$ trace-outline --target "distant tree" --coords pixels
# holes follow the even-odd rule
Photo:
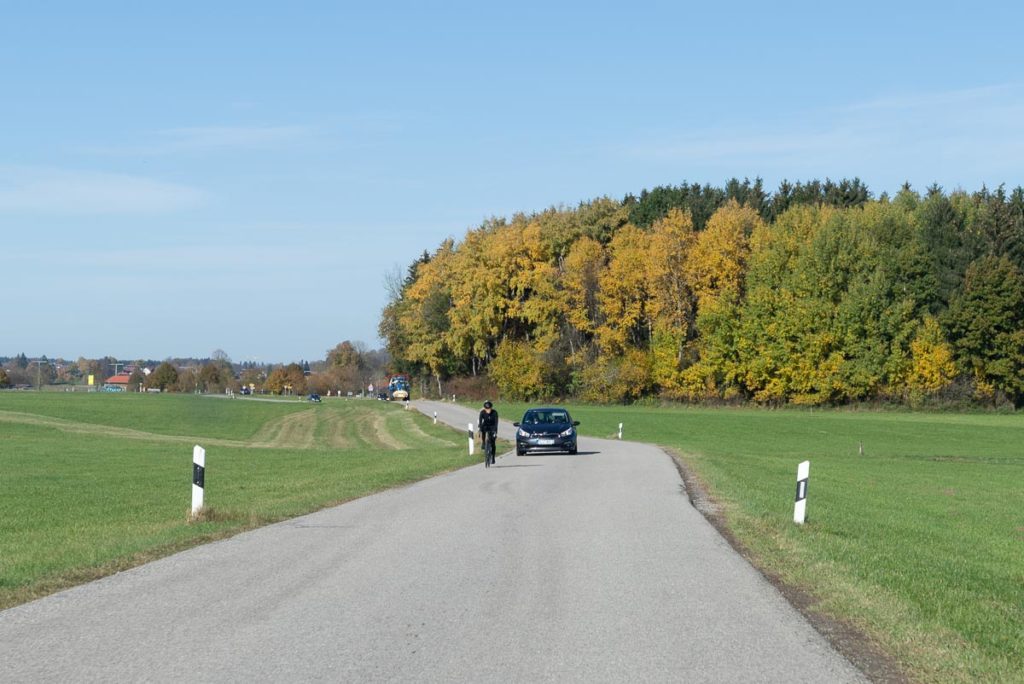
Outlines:
[[[225,373],[222,365],[212,362],[202,366],[199,372],[199,380],[200,388],[208,392],[213,392],[220,393],[227,385],[230,377]]]
[[[241,386],[251,387],[257,391],[261,390],[265,379],[265,376],[262,371],[254,367],[250,367],[242,372],[240,379]]]
[[[972,246],[972,240],[966,229],[966,218],[938,186],[933,185],[916,209],[920,240],[929,265],[929,270],[934,283],[934,295],[929,298],[928,305],[931,312],[936,315],[946,310],[953,295],[959,289],[968,264],[979,255]]]
[[[994,391],[1001,391],[1019,407],[1024,401],[1024,275],[1008,257],[986,256],[973,262],[967,269],[962,290],[954,297],[947,314],[947,325],[959,365],[965,371],[973,375],[982,395],[992,396]]]
[[[16,367],[23,370],[27,368],[29,364],[29,360],[24,353],[19,353],[15,358],[14,362]]]
[[[286,366],[275,369],[268,377],[265,383],[266,388],[274,394],[287,394],[301,395],[307,392],[307,382],[301,366],[297,363],[292,363]]]
[[[201,368],[197,366],[192,365],[179,369],[176,389],[181,392],[185,392],[192,393],[197,392],[201,389],[200,384],[200,374]]]
[[[543,374],[544,368],[528,343],[506,340],[499,345],[494,359],[488,373],[505,397],[517,400],[529,400],[545,396],[549,389],[545,387]]]
[[[147,386],[165,391],[176,388],[179,374],[177,369],[173,365],[168,362],[163,362],[148,376]]]
[[[346,339],[327,352],[327,362],[328,366],[341,367],[346,367],[353,366],[358,368],[362,367],[363,363],[362,355],[355,344]]]
[[[973,196],[975,208],[973,215],[973,230],[982,237],[986,244],[986,253],[998,257],[1005,256],[1020,269],[1024,270],[1024,189],[1018,188],[1008,197],[1002,185],[994,193],[984,188]]]
[[[604,323],[595,331],[602,353],[617,355],[629,347],[644,348],[649,338],[647,265],[648,257],[647,245],[648,235],[638,228],[627,226],[619,230],[608,246],[609,260],[599,277],[598,304]]]
[[[649,191],[644,190],[638,199],[629,207],[628,216],[630,222],[642,228],[647,228],[666,216],[671,209],[679,209],[690,213],[695,230],[701,231],[709,218],[728,199],[726,190],[708,185],[689,184],[685,183],[679,186],[659,186]]]
[[[927,394],[937,392],[948,386],[956,376],[956,364],[954,363],[952,350],[944,338],[938,322],[933,316],[926,315],[915,339],[911,344],[912,356],[912,365],[907,380],[907,385],[910,390]]]
[[[129,391],[137,392],[144,383],[145,381],[145,376],[141,369],[141,365],[137,365],[130,375],[128,386]]]
[[[607,197],[602,197],[586,203],[581,203],[576,211],[578,218],[581,234],[596,240],[606,245],[622,227],[630,223],[630,214],[629,209],[619,202]]]
[[[7,388],[11,386],[11,382],[7,371],[0,367],[0,388]]]

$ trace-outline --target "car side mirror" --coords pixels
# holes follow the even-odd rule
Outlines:
[[[513,425],[515,427],[519,427],[520,425],[520,423],[518,422],[514,422]]]
[[[573,426],[578,426],[580,425],[580,421],[573,421]]]

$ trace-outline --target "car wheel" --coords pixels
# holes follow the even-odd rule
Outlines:
[[[578,447],[574,446],[567,452],[571,455],[576,455],[577,453],[577,448]]]
[[[526,454],[526,450],[517,448],[516,452],[517,454],[517,456],[523,456]]]

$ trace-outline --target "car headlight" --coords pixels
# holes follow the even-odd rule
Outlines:
[[[529,438],[529,433],[524,430],[520,428],[517,433],[517,436],[520,437],[525,438]]]
[[[572,429],[571,427],[560,433],[560,436],[564,437],[568,437],[572,435],[573,433],[573,427]]]

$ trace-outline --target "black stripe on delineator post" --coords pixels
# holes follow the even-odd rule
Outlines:
[[[806,499],[807,493],[808,481],[809,480],[805,478],[797,482],[796,494],[795,501],[800,501]]]
[[[193,484],[199,487],[204,487],[205,467],[193,462]]]

